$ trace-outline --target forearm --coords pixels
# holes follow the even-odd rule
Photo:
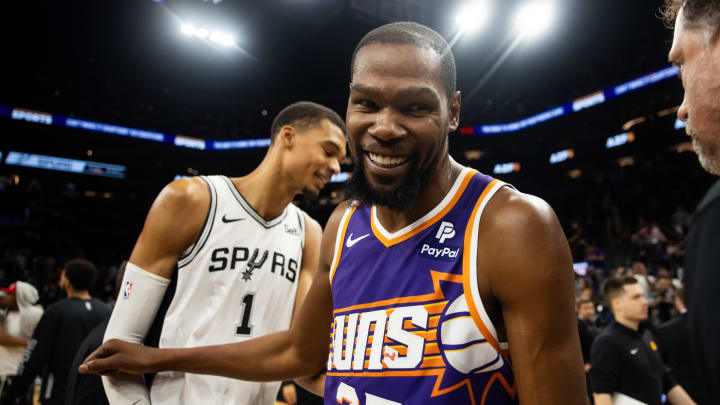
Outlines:
[[[24,347],[27,345],[28,341],[22,338],[8,334],[0,330],[0,345],[10,347]]]
[[[595,405],[612,405],[612,400],[610,394],[600,394],[594,393],[596,394],[593,394]]]
[[[215,375],[250,381],[278,381],[310,376],[314,375],[321,371],[324,365],[303,355],[303,351],[292,344],[292,336],[290,331],[284,331],[243,342],[230,344],[190,348],[172,349],[154,349],[143,347],[143,350],[150,350],[149,361],[149,371],[171,370],[199,374]]]
[[[696,404],[690,397],[687,393],[680,385],[675,385],[668,393],[668,398],[670,402],[674,405],[694,405]]]
[[[311,377],[307,377],[296,379],[295,382],[301,387],[317,396],[323,397],[324,395],[325,381],[326,373],[322,373]]]

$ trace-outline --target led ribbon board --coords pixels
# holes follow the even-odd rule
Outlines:
[[[669,66],[636,79],[587,95],[527,118],[507,123],[478,125],[460,128],[460,133],[466,135],[489,135],[516,132],[548,121],[553,119],[571,114],[603,103],[614,98],[640,89],[670,78],[676,77],[679,72],[678,68],[674,66]]]
[[[124,179],[125,177],[126,166],[95,162],[84,161],[80,160],[50,156],[10,151],[6,157],[5,164],[26,167],[50,170],[110,177]]]
[[[62,115],[5,106],[0,105],[0,116],[40,124],[75,128],[115,135],[124,136],[151,141],[168,143],[176,146],[202,150],[226,150],[264,148],[270,146],[270,138],[265,138],[223,141],[189,137],[170,133],[165,133],[67,117]],[[641,77],[565,103],[559,106],[517,121],[506,123],[478,125],[460,128],[460,133],[466,135],[485,135],[509,133],[520,131],[556,118],[571,114],[603,103],[618,96],[629,93],[676,76],[680,70],[674,66],[670,66]]]

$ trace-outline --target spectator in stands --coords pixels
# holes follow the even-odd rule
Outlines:
[[[651,297],[651,291],[654,284],[655,278],[652,276],[647,274],[647,269],[646,265],[644,261],[640,259],[636,259],[632,265],[631,271],[631,275],[635,278],[642,289],[646,299],[649,301]]]
[[[653,290],[651,294],[652,300],[653,320],[658,324],[667,322],[675,315],[674,308],[674,289],[671,283],[671,278],[666,274],[657,276]]]
[[[578,301],[577,308],[578,324],[582,354],[586,373],[590,368],[590,353],[592,344],[599,332],[599,330],[595,323],[595,305],[593,301],[589,299],[582,299]]]
[[[642,288],[635,277],[625,277],[608,279],[603,287],[603,295],[610,304],[615,316],[615,321],[599,334],[592,345],[590,377],[593,395],[596,405],[610,405],[624,399],[629,402],[628,397],[649,405],[661,405],[662,393],[666,393],[672,405],[695,404],[685,391],[675,380],[670,369],[664,365],[658,351],[658,347],[649,331],[641,327],[641,323],[648,319],[648,304]]]
[[[13,379],[2,405],[13,404],[17,399],[22,397],[43,367],[47,365],[52,379],[52,384],[47,384],[46,390],[50,390],[49,396],[43,395],[42,405],[63,405],[64,401],[68,372],[76,352],[83,340],[92,329],[110,315],[110,310],[104,303],[90,296],[89,289],[94,283],[97,273],[95,266],[89,261],[77,259],[66,263],[61,275],[61,285],[67,294],[67,298],[49,306],[43,315],[29,343],[17,376]]]
[[[0,393],[8,377],[15,375],[22,359],[23,352],[43,312],[41,308],[34,305],[38,300],[38,293],[34,286],[19,280],[6,288],[1,288],[0,295]]]

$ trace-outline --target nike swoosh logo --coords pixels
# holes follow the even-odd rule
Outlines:
[[[366,234],[355,239],[352,239],[353,233],[351,233],[348,237],[346,244],[347,247],[349,248],[361,240],[369,236],[369,234]]]
[[[222,222],[226,223],[230,223],[243,220],[246,218],[242,218],[230,219],[226,218],[225,214],[222,219]]]

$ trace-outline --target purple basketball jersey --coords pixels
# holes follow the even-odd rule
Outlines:
[[[504,183],[466,167],[441,203],[421,219],[394,234],[386,231],[378,221],[374,207],[361,203],[351,204],[340,223],[330,275],[334,312],[325,390],[325,404],[473,404],[516,404],[515,386],[506,343],[498,341],[495,329],[483,307],[477,286],[476,249],[479,220],[486,203]]]

